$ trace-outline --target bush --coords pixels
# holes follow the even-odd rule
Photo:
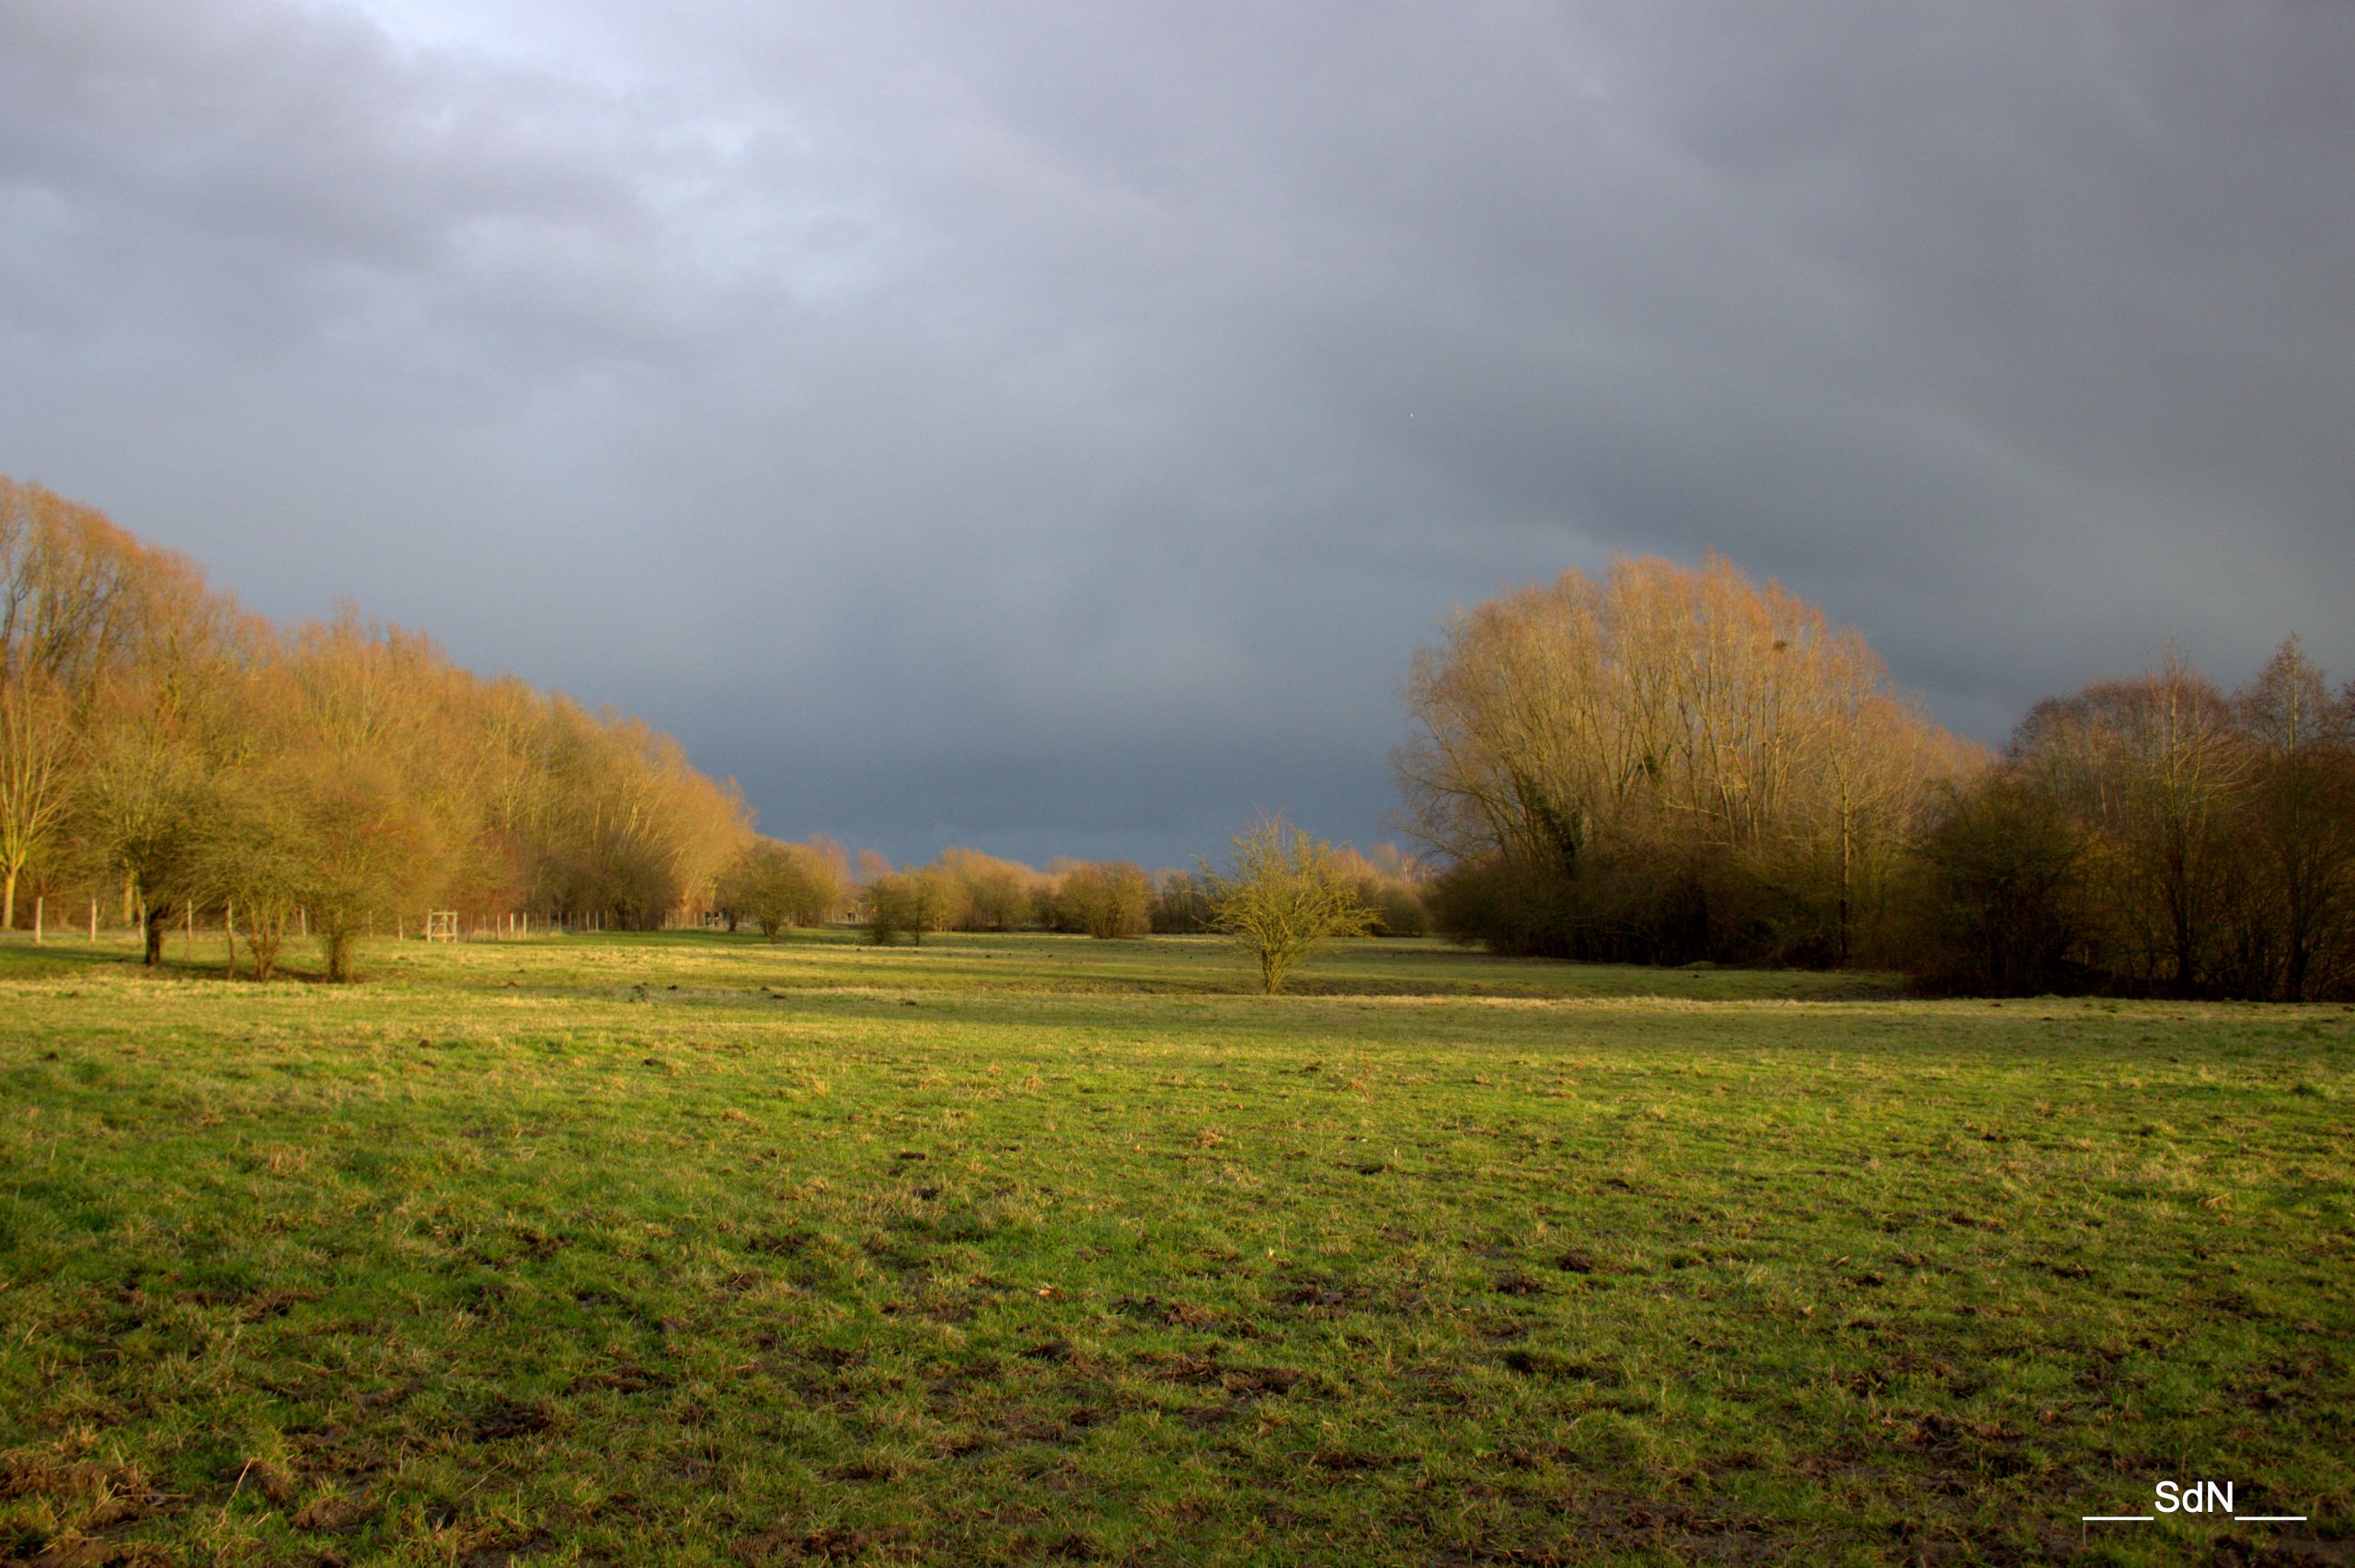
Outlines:
[[[1272,995],[1316,944],[1332,937],[1365,934],[1375,918],[1361,900],[1353,879],[1330,845],[1306,836],[1280,818],[1265,819],[1234,841],[1232,875],[1223,876],[1202,868],[1213,908],[1212,926],[1258,961],[1262,990]]]
[[[1101,940],[1130,939],[1145,936],[1152,928],[1153,891],[1150,880],[1139,867],[1126,863],[1086,863],[1065,870],[1054,900],[1061,924]]]

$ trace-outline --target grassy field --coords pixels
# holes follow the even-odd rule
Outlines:
[[[1357,943],[1311,964],[1295,996],[1248,996],[1242,962],[1207,942],[947,937],[914,950],[695,934],[369,949],[369,985],[224,983],[172,943],[165,973],[142,972],[122,945],[0,946],[0,1560],[58,1563],[1588,1562],[2355,1562],[2355,1011],[2068,1001],[1923,1002],[1856,977],[1615,969],[1498,961],[1430,945]],[[2310,1524],[2081,1525],[2080,1515],[2148,1513],[2159,1480],[2234,1482],[2240,1512],[2311,1515]]]

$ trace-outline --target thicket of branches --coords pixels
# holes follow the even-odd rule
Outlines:
[[[1201,933],[1216,929],[1215,888],[1201,872],[1170,869],[1151,874],[1132,863],[1057,859],[1044,870],[968,848],[950,848],[929,864],[895,869],[871,853],[864,857],[857,901],[870,934],[878,941],[921,940],[926,933],[1045,930],[1117,941],[1154,933]],[[1368,855],[1346,847],[1332,852],[1333,865],[1376,916],[1372,930],[1383,935],[1419,935],[1430,926],[1422,899],[1429,879],[1418,862],[1385,844]]]
[[[1860,639],[1772,584],[1761,589],[1714,555],[1696,570],[1657,560],[1620,561],[1602,581],[1577,573],[1484,603],[1453,618],[1441,645],[1418,654],[1406,690],[1418,731],[1396,758],[1412,826],[1450,862],[1429,898],[1441,928],[1502,951],[1637,962],[1870,963],[1906,969],[1936,988],[1989,993],[2074,990],[2295,1001],[2355,993],[2355,683],[2335,691],[2292,638],[2246,688],[2229,695],[2171,655],[2158,670],[2038,704],[1996,759],[1937,729],[1898,692]]]
[[[712,904],[730,933],[749,920],[773,943],[789,927],[823,925],[835,919],[846,908],[854,889],[847,855],[839,842],[819,836],[801,843],[784,842],[763,836],[743,845],[718,874]]]
[[[921,941],[927,933],[1050,931],[1115,940],[1162,934],[1199,934],[1217,930],[1215,887],[1203,872],[1174,869],[1149,872],[1132,863],[1056,859],[1044,869],[960,846],[948,849],[930,863],[895,868],[874,852],[864,852],[847,901],[877,942]],[[1382,935],[1418,935],[1430,929],[1424,900],[1430,878],[1419,862],[1385,843],[1368,855],[1346,846],[1331,851],[1333,865],[1373,914],[1373,933]]]
[[[1411,827],[1452,864],[1432,893],[1442,928],[1505,952],[1618,961],[1841,964],[1878,948],[1888,933],[1895,876],[1940,786],[1983,766],[1974,749],[1939,729],[1901,695],[1860,638],[1773,584],[1761,588],[1714,555],[1697,570],[1659,559],[1622,560],[1600,581],[1576,571],[1457,613],[1440,646],[1417,654],[1405,691],[1417,732],[1396,758]]]
[[[596,714],[514,680],[485,681],[454,666],[428,639],[346,614],[281,633],[211,589],[184,557],[144,545],[98,513],[34,485],[0,481],[0,926],[21,922],[29,892],[56,907],[95,898],[114,920],[144,919],[152,960],[165,929],[189,910],[240,915],[252,963],[267,973],[293,920],[319,938],[329,975],[349,976],[354,938],[441,906],[474,920],[516,910],[640,927],[708,901],[718,872],[751,836],[749,813],[736,790],[696,773],[674,740],[614,712]]]
[[[2010,993],[2091,988],[2136,993],[2297,1001],[2355,995],[2355,682],[2336,692],[2292,637],[2246,687],[2229,695],[2171,656],[2157,670],[2039,704],[2016,730],[1998,767],[1947,793],[1920,839],[1903,943],[1907,967],[1946,990]]]

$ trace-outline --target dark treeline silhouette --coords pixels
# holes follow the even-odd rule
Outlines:
[[[1410,826],[1448,861],[1429,896],[1440,929],[1501,952],[1647,963],[1871,964],[1906,969],[1933,989],[2000,994],[2068,990],[2297,1001],[2355,991],[2355,684],[2335,692],[2292,638],[2246,689],[2228,695],[2170,656],[2159,670],[2038,704],[1998,758],[1945,734],[1901,695],[1861,640],[1771,584],[1761,589],[1714,555],[1697,571],[1661,560],[1621,561],[1600,582],[1576,572],[1457,614],[1441,645],[1418,654],[1406,690],[1418,731],[1397,758]]]
[[[735,789],[697,773],[673,740],[615,713],[594,714],[512,679],[486,681],[455,667],[427,639],[345,614],[281,632],[211,589],[184,557],[144,545],[98,513],[34,485],[0,481],[0,928],[23,922],[31,894],[55,915],[68,906],[105,909],[109,923],[144,921],[151,962],[166,930],[192,911],[234,921],[257,973],[269,974],[290,931],[317,937],[329,976],[349,977],[354,939],[443,907],[472,921],[518,910],[620,926],[651,926],[707,898],[718,870],[750,836],[750,815]]]
[[[1946,792],[1919,841],[1903,938],[1906,966],[1933,985],[1961,991],[2013,993],[2093,989],[2132,994],[2294,1001],[2355,996],[2355,683],[2335,692],[2292,636],[2246,687],[2229,695],[2170,654],[2158,670],[2039,704],[2018,727],[1997,766]]]

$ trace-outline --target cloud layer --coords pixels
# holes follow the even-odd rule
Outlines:
[[[258,609],[313,614],[340,595],[441,636],[458,658],[642,712],[746,786],[773,831],[829,830],[913,857],[947,843],[1178,861],[1265,807],[1364,841],[1389,804],[1396,681],[1449,606],[1621,552],[1726,553],[1858,624],[1947,723],[1993,738],[2035,696],[2141,665],[2171,635],[2227,681],[2293,628],[2335,673],[2355,674],[2354,10],[2332,5],[1679,6],[863,5],[854,7],[543,6],[27,0],[0,22],[0,472],[44,480],[196,556]]]

